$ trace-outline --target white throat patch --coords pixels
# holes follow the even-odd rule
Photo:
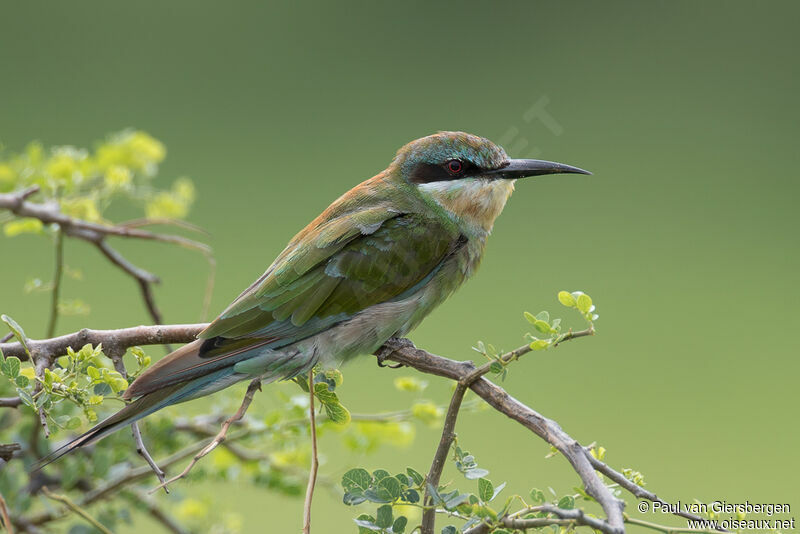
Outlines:
[[[514,189],[515,180],[501,179],[488,180],[479,178],[465,178],[457,180],[431,182],[417,185],[418,189],[457,218],[462,220],[488,233],[492,228],[494,221],[501,212]]]

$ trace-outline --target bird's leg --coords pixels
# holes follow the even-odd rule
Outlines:
[[[386,367],[394,369],[403,367],[403,364],[396,364],[392,365],[384,363],[394,351],[401,349],[414,346],[413,342],[405,338],[392,337],[383,344],[375,353],[377,360],[377,365],[380,367]]]

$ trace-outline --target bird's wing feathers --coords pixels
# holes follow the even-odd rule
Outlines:
[[[188,350],[175,352],[144,373],[132,384],[125,396],[131,398],[171,384],[196,378],[251,357],[255,347],[279,348],[316,334],[373,305],[410,295],[430,278],[448,256],[463,243],[458,232],[441,221],[413,213],[402,213],[384,208],[376,208],[333,219],[301,233],[284,251],[262,277],[240,296],[199,335],[201,339]]]
[[[320,227],[299,244],[290,245],[256,285],[243,294],[199,336],[206,339],[219,336],[226,338],[277,338],[292,342],[314,334],[375,304],[393,299],[412,289],[442,262],[458,241],[459,235],[436,220],[415,214],[373,210],[354,221],[350,217],[332,221]]]

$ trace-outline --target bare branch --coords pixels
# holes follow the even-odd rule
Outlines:
[[[182,472],[149,491],[151,494],[159,489],[168,485],[186,476],[197,463],[201,459],[212,451],[218,446],[225,441],[229,429],[232,424],[242,419],[250,405],[256,392],[261,390],[261,376],[250,382],[241,405],[237,412],[225,421],[216,437],[199,452],[194,457]]]
[[[39,186],[33,186],[24,190],[12,193],[0,194],[0,209],[6,209],[20,217],[29,217],[38,219],[46,224],[58,224],[67,235],[92,242],[100,241],[107,236],[113,236],[156,241],[178,245],[186,248],[210,253],[212,249],[203,243],[176,235],[155,233],[131,227],[94,223],[71,217],[64,214],[60,211],[58,204],[54,202],[44,203],[35,203],[25,200],[30,196],[39,191]]]
[[[43,494],[52,500],[63,503],[71,510],[77,514],[97,529],[104,534],[114,534],[79,506],[67,497],[63,495],[52,493],[45,485],[41,489]]]
[[[53,359],[66,353],[68,347],[78,350],[87,343],[95,345],[102,343],[107,350],[113,347],[126,348],[142,345],[159,345],[169,343],[186,343],[195,340],[197,336],[208,324],[182,324],[180,325],[161,325],[132,327],[113,330],[97,330],[85,329],[69,334],[50,339],[40,340],[28,340],[29,347],[34,352],[48,358]],[[21,344],[17,342],[0,344],[0,348],[6,356],[15,356],[22,360],[27,360],[28,356]]]
[[[444,423],[441,438],[428,473],[426,477],[426,484],[425,497],[423,502],[426,507],[423,509],[421,529],[421,534],[433,534],[434,530],[436,510],[429,487],[437,490],[448,452],[455,437],[454,431],[457,418],[468,384],[459,381],[450,402]]]
[[[22,404],[21,398],[17,397],[6,397],[4,398],[0,398],[0,407],[11,407],[15,408]]]
[[[314,372],[313,368],[309,370],[308,378],[309,392],[309,410],[310,432],[312,450],[311,463],[306,494],[304,502],[303,527],[303,534],[310,534],[311,530],[311,510],[318,469],[318,455],[317,444],[316,423],[315,404],[314,399],[315,395],[314,384]]]
[[[59,228],[55,235],[55,263],[53,279],[53,284],[51,292],[51,310],[49,323],[46,336],[49,338],[53,337],[55,334],[59,312],[59,307],[60,287],[63,274],[63,233]]]
[[[18,443],[12,443],[8,444],[0,444],[0,460],[5,461],[9,461],[13,456],[17,452],[21,450],[21,445]]]
[[[553,525],[570,526],[587,526],[607,534],[612,534],[617,531],[606,522],[594,517],[586,515],[581,509],[563,509],[547,504],[532,507],[512,515],[506,515],[498,520],[501,525],[507,528],[515,530],[523,530]],[[464,534],[488,534],[491,530],[491,525],[487,523],[482,523],[467,530]],[[519,516],[533,512],[543,512],[555,517],[520,518]]]

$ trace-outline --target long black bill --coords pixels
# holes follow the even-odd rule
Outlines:
[[[572,166],[560,163],[542,160],[528,159],[510,159],[509,165],[491,172],[499,178],[514,179],[533,176],[569,173],[591,175],[591,172]]]

